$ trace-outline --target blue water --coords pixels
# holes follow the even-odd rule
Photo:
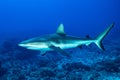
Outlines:
[[[78,79],[78,77],[75,79],[71,79],[67,77],[67,76],[73,75],[72,74],[76,76],[74,72],[78,72],[80,76],[93,76],[95,79],[94,75],[90,75],[88,74],[93,72],[87,69],[86,71],[86,66],[86,65],[90,65],[94,63],[97,63],[94,65],[97,65],[101,56],[108,57],[103,60],[109,59],[115,61],[120,54],[119,34],[120,34],[120,1],[118,0],[65,0],[1,0],[0,3],[0,42],[1,46],[0,50],[0,57],[2,57],[0,60],[0,80],[5,80],[7,79],[4,77],[10,78],[6,80],[29,80],[26,76],[30,76],[30,80],[35,80],[43,78],[43,80],[92,80],[87,78],[85,79],[81,77]],[[85,49],[81,50],[77,48],[69,51],[74,56],[70,60],[62,57],[59,55],[53,53],[57,53],[55,52],[48,52],[51,53],[41,59],[40,60],[41,56],[40,57],[36,59],[36,55],[38,55],[38,52],[31,51],[22,49],[20,47],[16,46],[20,41],[31,38],[47,34],[55,33],[58,26],[62,23],[64,24],[66,34],[81,37],[83,37],[89,34],[93,39],[95,37],[107,28],[112,22],[116,23],[114,27],[106,37],[103,41],[104,45],[105,46],[107,50],[104,52],[102,52],[92,45],[94,47],[93,48],[89,50],[89,49],[85,47]],[[52,71],[48,69],[48,73],[50,73],[54,75],[52,75],[48,74],[49,78],[46,79],[47,72],[46,75],[40,76],[41,75],[37,73],[37,71],[42,70],[40,66],[42,62],[43,63],[42,68],[46,68],[51,68],[51,65],[54,64],[54,68],[58,68],[60,67],[55,67],[60,65],[64,66],[68,63],[67,67],[73,67],[71,68],[76,70],[75,71],[67,70],[65,67],[64,69],[69,72],[69,75],[66,73],[66,77],[64,73],[63,75],[65,76],[61,78],[61,79],[55,76],[53,72]],[[117,76],[115,77],[113,73],[116,73],[111,71],[109,75],[108,76],[109,70],[104,69],[103,72],[105,71],[106,76],[104,77],[104,75],[98,71],[93,74],[98,75],[97,80],[102,80],[101,76],[105,78],[102,79],[106,79],[107,76],[111,77],[113,78],[110,80],[115,80],[113,77],[117,80],[120,80],[120,77]],[[20,71],[21,75],[17,75],[17,73],[15,73],[16,77],[15,75],[9,72],[18,72],[17,71],[13,71],[15,68],[15,63],[19,63],[16,69]],[[35,69],[33,72],[36,72],[36,75],[33,75],[32,72],[31,67],[30,69],[26,68],[19,70],[21,65],[23,66],[21,67],[28,67],[28,64],[29,65]],[[73,66],[73,65],[79,66],[83,65],[85,69],[83,69],[83,73],[79,73],[80,68],[79,69]],[[97,60],[92,61],[93,57],[94,56],[98,57]],[[47,61],[51,61],[51,64],[45,65]],[[58,74],[59,72],[62,76],[62,69],[60,73],[58,69]],[[27,75],[27,70],[31,74]],[[115,65],[119,63],[117,63],[116,62],[112,64]],[[22,73],[22,70],[25,70],[25,73]],[[34,59],[35,63],[31,63]],[[2,68],[6,69],[4,70],[6,71],[2,71]],[[22,75],[22,78],[17,78],[19,77]],[[23,53],[27,53],[24,56]],[[29,59],[33,57],[33,60]],[[120,73],[119,69],[118,71],[117,73]],[[80,64],[81,63],[85,64],[84,65]],[[93,69],[93,71],[96,70],[97,69]],[[89,55],[89,59],[88,57],[87,55]],[[120,67],[120,65],[116,68]],[[85,73],[85,75],[81,74]],[[34,66],[31,65],[34,64]],[[113,57],[110,56],[115,56]],[[82,59],[80,58],[83,57]],[[115,60],[112,59],[114,58]],[[54,61],[59,61],[57,62]],[[23,64],[21,63],[24,62]]]

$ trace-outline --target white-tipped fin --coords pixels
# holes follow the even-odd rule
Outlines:
[[[60,24],[56,32],[58,34],[64,34],[65,36],[64,28],[63,24]]]

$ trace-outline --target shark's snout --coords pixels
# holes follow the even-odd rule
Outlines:
[[[18,45],[18,46],[23,47],[27,47],[27,44],[24,42],[20,42]]]
[[[25,44],[23,44],[19,43],[18,46],[25,47]]]

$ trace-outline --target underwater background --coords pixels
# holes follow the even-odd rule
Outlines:
[[[120,1],[118,0],[0,0],[0,80],[120,80],[120,25]],[[94,38],[107,28],[113,22],[115,23],[114,27],[105,38],[103,41],[103,44],[106,50],[105,51],[101,51],[96,45],[92,44],[90,46],[83,46],[83,48],[82,49],[78,48],[68,49],[70,50],[64,50],[66,51],[72,55],[73,56],[69,59],[63,56],[62,56],[56,52],[49,52],[44,56],[39,56],[39,52],[35,51],[27,50],[23,48],[18,46],[18,43],[27,39],[40,36],[46,34],[50,34],[55,33],[58,26],[63,22],[66,34],[79,37],[84,39],[86,35],[90,35],[90,37]]]

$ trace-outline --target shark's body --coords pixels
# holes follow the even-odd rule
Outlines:
[[[68,56],[68,54],[62,49],[67,49],[77,47],[83,45],[87,45],[87,46],[91,44],[91,43],[95,43],[100,49],[104,50],[104,48],[102,44],[102,41],[104,38],[112,28],[114,25],[115,24],[112,24],[103,32],[99,35],[98,36],[97,38],[93,39],[85,38],[87,39],[82,39],[77,37],[66,35],[64,31],[64,27],[63,24],[59,24],[61,25],[59,26],[56,33],[54,34],[46,35],[42,37],[38,37],[27,40],[20,43],[19,46],[25,47],[25,48],[33,50],[39,50],[41,51],[41,55],[43,55],[47,52],[45,51],[50,51],[54,50],[59,52],[63,54],[64,55]]]

